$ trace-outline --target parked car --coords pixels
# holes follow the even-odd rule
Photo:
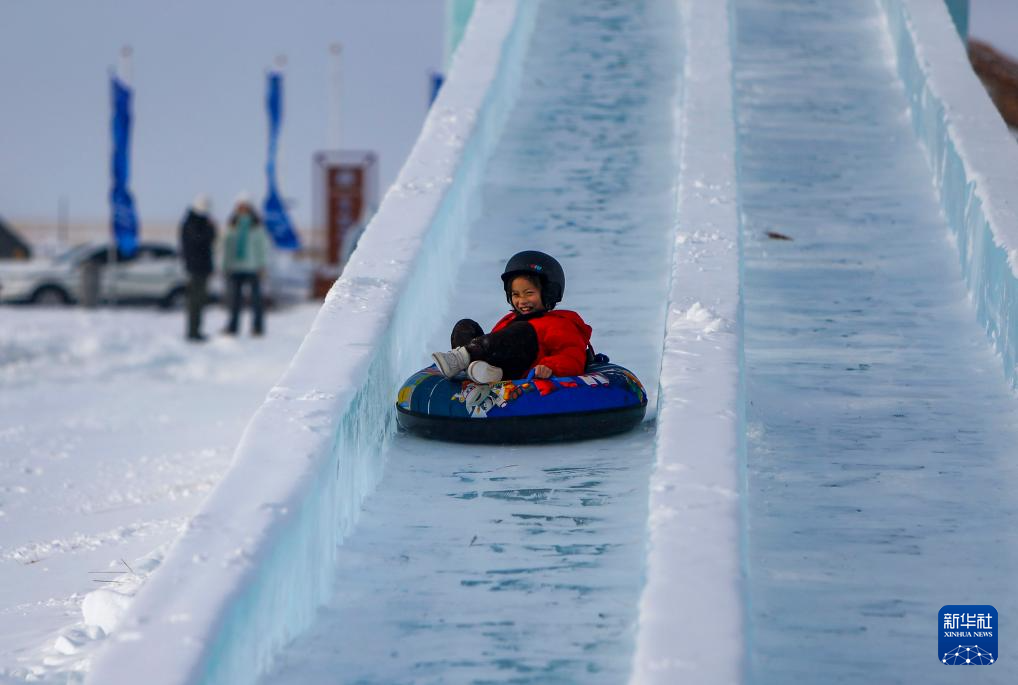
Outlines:
[[[154,302],[166,307],[180,306],[184,302],[187,278],[175,246],[159,243],[141,243],[135,253],[129,257],[119,253],[115,255],[110,244],[92,244],[76,246],[53,258],[11,263],[0,263],[0,302],[27,302],[51,305],[71,304],[81,300],[87,279],[92,275],[97,283],[97,297],[100,302]]]

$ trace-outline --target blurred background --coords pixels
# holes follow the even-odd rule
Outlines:
[[[181,0],[171,3],[148,0],[96,0],[86,3],[4,0],[0,36],[0,222],[31,246],[36,257],[85,240],[104,241],[110,237],[110,73],[123,65],[122,49],[131,47],[125,76],[133,90],[129,186],[134,198],[141,239],[175,243],[177,228],[188,204],[200,191],[212,196],[214,217],[222,223],[242,190],[260,203],[266,192],[267,120],[265,107],[266,74],[275,67],[284,76],[283,115],[277,162],[278,189],[304,250],[326,251],[322,224],[342,219],[328,216],[316,154],[337,150],[356,151],[355,162],[368,164],[357,220],[366,220],[397,174],[418,133],[429,106],[435,76],[444,70],[447,18],[471,4],[469,0],[308,0],[293,5],[259,0]],[[970,49],[977,71],[1015,131],[1018,125],[1018,0],[948,0],[948,5],[966,6]],[[354,241],[347,241],[329,259],[342,262]],[[351,232],[349,224],[329,229]]]
[[[185,208],[199,191],[209,193],[220,221],[242,189],[260,201],[265,191],[267,120],[265,107],[266,73],[284,55],[284,109],[278,160],[279,185],[297,232],[306,232],[312,220],[312,156],[316,151],[338,148],[374,151],[383,190],[391,183],[415,140],[429,105],[431,73],[442,70],[445,0],[305,0],[299,3],[180,0],[173,2],[98,0],[89,3],[5,0],[0,32],[0,217],[33,242],[60,237],[73,241],[89,238],[104,239],[109,235],[110,139],[110,71],[118,66],[124,45],[132,48],[129,80],[134,89],[130,181],[143,238],[173,238]],[[338,79],[332,46],[342,46]]]

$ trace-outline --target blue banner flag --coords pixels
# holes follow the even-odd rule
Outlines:
[[[300,245],[287,214],[286,209],[277,189],[276,168],[277,143],[282,117],[282,74],[278,72],[269,72],[268,77],[267,105],[269,124],[268,160],[266,165],[267,183],[267,194],[263,204],[264,222],[276,245],[282,249],[298,249]]]
[[[111,79],[112,105],[113,111],[111,128],[112,134],[112,151],[111,170],[112,178],[110,194],[112,231],[119,252],[125,256],[131,256],[135,252],[138,242],[138,224],[133,198],[128,188],[131,123],[131,105],[132,93],[129,87],[113,75]]]
[[[444,77],[442,73],[436,72],[432,72],[430,78],[430,83],[431,87],[429,105],[433,104],[444,82]]]

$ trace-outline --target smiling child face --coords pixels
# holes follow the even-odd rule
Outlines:
[[[517,276],[512,280],[510,293],[513,307],[520,313],[524,315],[544,311],[545,308],[542,301],[540,286],[533,280],[525,276]]]

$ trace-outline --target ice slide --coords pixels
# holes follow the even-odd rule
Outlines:
[[[806,0],[733,0],[729,3],[494,0],[478,4],[448,81],[406,166],[288,371],[254,418],[227,474],[93,665],[90,683],[755,682],[947,682],[958,677],[936,655],[937,610],[943,604],[993,604],[1004,617],[1015,613],[1005,580],[1014,572],[1013,446],[1017,422],[1012,250],[1018,246],[1018,220],[1004,193],[1015,186],[1018,154],[970,71],[942,0],[819,3]],[[565,305],[583,312],[595,329],[595,345],[642,376],[656,409],[641,429],[617,438],[557,446],[479,448],[422,441],[394,431],[391,406],[394,387],[445,342],[449,324],[461,314],[492,321],[501,311],[495,278],[507,255],[530,246],[560,255],[569,277]],[[1015,681],[1007,654],[980,674],[988,683]]]
[[[896,57],[881,8],[875,3],[802,3],[735,0],[735,82],[743,236],[747,449],[748,588],[752,683],[832,682],[836,682],[938,683],[958,680],[937,653],[938,609],[947,604],[991,604],[1005,617],[1017,610],[1015,550],[1018,404],[966,293],[957,249],[970,240],[951,232],[931,178],[929,163],[908,121],[908,94],[893,68]],[[1015,682],[1018,666],[1004,654],[978,680],[997,683]],[[768,239],[768,230],[792,237],[792,242]]]

